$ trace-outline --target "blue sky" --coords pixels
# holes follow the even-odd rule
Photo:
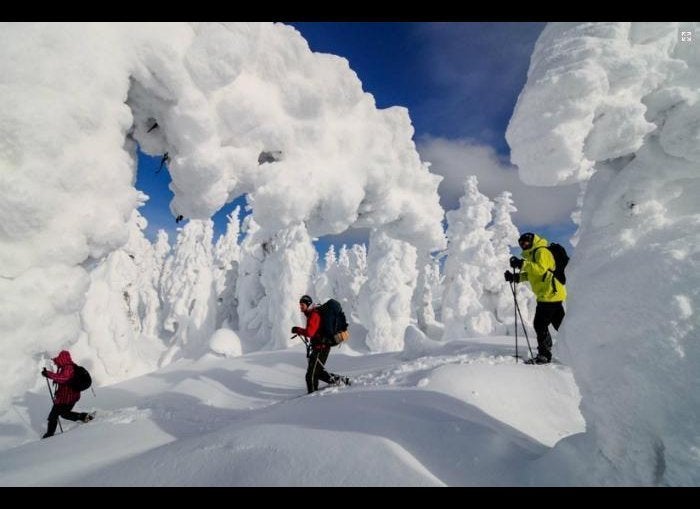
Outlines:
[[[505,139],[505,131],[519,94],[525,82],[530,57],[535,41],[546,23],[532,22],[301,22],[292,24],[308,42],[313,51],[331,53],[345,57],[362,82],[364,90],[373,94],[378,108],[400,105],[408,108],[415,130],[415,140],[419,148],[432,139],[461,140],[467,145],[474,144],[487,147],[492,153],[490,158],[505,168],[509,160],[509,148]],[[161,160],[140,154],[136,186],[152,198],[140,212],[149,220],[148,237],[153,239],[158,228],[168,229],[172,243],[176,224],[167,207],[172,195],[168,188],[169,176],[165,169],[156,174]],[[564,221],[544,228],[516,222],[521,231],[532,230],[542,233],[551,240],[564,243],[574,231],[573,223]],[[226,215],[243,199],[239,199],[225,207],[214,216],[216,237],[226,229]],[[317,249],[324,254],[329,242],[361,240],[366,234],[360,231],[357,235],[321,238],[317,243]],[[443,199],[443,206],[454,209],[457,184],[452,188],[453,200]],[[456,183],[463,178],[460,171]]]

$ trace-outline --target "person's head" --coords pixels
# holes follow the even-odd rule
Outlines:
[[[518,240],[518,243],[522,250],[525,251],[531,249],[533,246],[534,237],[534,233],[528,232],[521,235]]]
[[[311,306],[313,301],[312,301],[311,297],[307,295],[303,295],[300,299],[299,302],[300,310],[305,313],[306,313]]]
[[[65,350],[62,350],[57,356],[52,359],[54,363],[58,366],[64,366],[73,362],[69,352]]]

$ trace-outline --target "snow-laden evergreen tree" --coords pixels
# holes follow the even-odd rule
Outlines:
[[[258,340],[267,340],[266,348],[284,348],[296,343],[297,339],[291,341],[289,333],[292,325],[304,324],[305,317],[299,311],[299,297],[307,292],[311,281],[312,266],[315,259],[315,250],[304,224],[300,223],[279,231],[268,240],[264,248],[267,249],[261,268],[261,281],[267,297],[267,317],[258,334]]]
[[[350,292],[351,298],[351,302],[350,309],[345,313],[349,321],[359,323],[359,297],[361,289],[367,279],[367,248],[365,244],[354,244],[348,253],[348,263],[349,277],[347,287]]]
[[[262,345],[255,343],[255,338],[265,319],[263,315],[264,307],[260,305],[265,298],[265,290],[261,282],[261,265],[265,255],[262,244],[260,228],[252,214],[244,218],[241,229],[245,235],[241,247],[240,259],[236,289],[236,296],[238,305],[237,310],[239,321],[239,335],[243,341],[244,353],[247,349],[246,345],[250,343],[251,349],[256,350]]]
[[[349,323],[353,321],[353,314],[356,314],[359,291],[362,283],[356,280],[367,276],[362,272],[361,262],[357,257],[363,255],[353,251],[354,246],[349,249],[344,243],[339,250],[337,265],[337,275],[336,298],[342,305]],[[366,251],[365,254],[365,265],[366,263]]]
[[[255,221],[253,215],[245,221],[246,237],[243,243],[239,274],[238,307],[241,339],[248,342],[251,349],[274,349],[285,348],[297,340],[290,340],[289,331],[293,325],[303,324],[304,317],[300,315],[298,303],[299,297],[308,292],[311,281],[312,267],[315,262],[315,250],[304,224],[297,224],[272,234],[259,227]]]
[[[227,216],[228,220],[226,233],[220,236],[214,247],[214,259],[215,291],[217,298],[217,328],[224,326],[231,329],[238,329],[238,319],[236,291],[236,285],[241,251],[238,241],[240,227],[239,216],[241,207],[237,207]]]
[[[559,442],[537,476],[556,484],[563,477],[585,484],[696,486],[700,483],[698,367],[700,363],[700,220],[700,53],[697,39],[700,22],[607,22],[603,23],[553,23],[546,26],[535,45],[528,74],[506,134],[521,179],[531,185],[562,185],[585,182],[576,248],[567,270],[567,306],[559,343],[554,347],[571,366],[581,393],[581,411],[586,421],[586,433]]]
[[[491,240],[495,255],[495,264],[503,270],[497,270],[484,281],[484,296],[482,301],[487,304],[488,308],[493,310],[498,323],[495,332],[499,334],[513,334],[515,322],[515,304],[510,284],[504,280],[501,274],[507,270],[512,270],[509,265],[509,260],[513,253],[520,256],[520,249],[517,241],[520,235],[519,231],[512,221],[511,214],[517,211],[510,192],[505,191],[494,198],[493,221],[486,229],[492,233]],[[519,308],[526,327],[530,326],[536,303],[535,298],[528,284],[517,284],[515,288]]]
[[[318,275],[314,282],[315,296],[316,303],[321,303],[332,297],[335,298],[338,284],[337,277],[338,270],[335,249],[331,243],[324,256],[324,269]]]
[[[172,256],[172,261],[167,279],[163,280],[163,299],[165,303],[164,329],[172,334],[168,341],[168,350],[161,359],[161,365],[166,365],[179,357],[196,358],[208,351],[208,342],[216,327],[216,301],[212,269],[213,263],[212,247],[213,225],[212,220],[190,220],[179,232]]]
[[[440,299],[442,289],[440,284],[441,282],[440,270],[438,261],[429,256],[425,256],[419,264],[420,269],[417,280],[417,285],[413,297],[413,307],[418,328],[426,335],[430,338],[439,340],[442,336],[444,332],[442,323],[437,320],[437,315],[435,307],[436,303]]]
[[[368,330],[366,345],[372,352],[381,352],[402,350],[404,346],[404,333],[410,321],[412,296],[415,289],[417,276],[416,263],[417,254],[414,246],[406,242],[394,239],[382,231],[371,230],[369,250],[367,257],[367,279],[360,291],[359,302],[359,310],[360,320]]]
[[[484,280],[493,277],[503,277],[501,268],[494,263],[495,256],[491,242],[491,233],[486,230],[486,226],[490,223],[493,204],[486,196],[479,192],[477,177],[472,175],[465,180],[465,195],[460,198],[459,209],[447,212],[448,255],[445,264],[445,286],[442,303],[442,316],[444,324],[443,340],[449,340],[493,334],[496,324],[496,319],[492,311],[485,307],[481,300],[484,293]]]
[[[161,229],[157,231],[156,242],[154,245],[154,257],[155,261],[152,273],[151,280],[153,286],[158,294],[160,310],[159,313],[158,336],[164,337],[163,320],[165,307],[163,299],[163,293],[162,281],[168,279],[171,269],[171,264],[168,264],[169,256],[171,252],[171,248],[168,235],[166,231]]]
[[[160,314],[161,308],[157,285],[154,276],[160,269],[159,265],[160,261],[153,245],[144,237],[143,232],[147,226],[147,221],[135,210],[132,219],[133,223],[127,243],[123,249],[127,252],[136,267],[136,279],[131,286],[131,291],[127,291],[130,296],[130,313],[138,318],[138,329],[141,335],[151,339],[156,340],[159,336],[162,319]]]
[[[358,301],[360,289],[367,279],[367,252],[365,244],[354,244],[349,250],[344,243],[340,249],[330,271],[325,270],[316,283],[318,303],[322,303],[328,298],[332,297],[340,302],[349,323],[359,325],[358,308]],[[330,265],[327,258],[326,263],[327,269]]]
[[[432,297],[432,306],[436,322],[441,325],[442,298],[444,287],[444,275],[441,270],[440,258],[436,256],[431,259],[428,269],[426,267],[426,285],[430,290]],[[439,337],[442,338],[442,332]]]
[[[98,263],[90,273],[90,286],[87,292],[85,304],[80,314],[84,333],[74,350],[77,359],[91,351],[98,361],[91,364],[91,372],[99,384],[114,382],[156,369],[158,358],[164,347],[158,337],[159,305],[157,292],[153,284],[153,274],[156,264],[153,247],[143,234],[148,222],[134,209],[129,224],[129,238],[124,247],[112,252]],[[110,362],[98,362],[102,359],[110,359]]]

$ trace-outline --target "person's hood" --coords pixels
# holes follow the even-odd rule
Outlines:
[[[546,247],[550,244],[545,238],[540,236],[536,234],[533,234],[533,240],[532,247],[527,250],[523,250],[523,256],[527,256],[535,249],[542,247]]]
[[[52,359],[57,366],[62,367],[73,363],[72,359],[69,352],[63,349],[57,356]]]

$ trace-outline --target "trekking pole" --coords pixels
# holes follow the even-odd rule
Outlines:
[[[310,355],[311,347],[306,337],[302,335],[296,334],[289,339],[295,339],[293,338],[299,337],[303,340],[306,345],[307,351],[307,359]],[[324,370],[326,369],[324,363],[322,362],[317,358],[316,357],[316,362],[320,364],[323,368]]]
[[[294,334],[290,339],[294,339],[298,337],[300,337],[305,344],[306,348],[306,357],[309,358],[311,349],[309,343],[305,337],[298,334]]]
[[[515,285],[514,283],[513,288],[514,300],[517,313],[520,318],[521,325],[525,336],[529,352],[530,352],[530,357],[534,357],[530,344],[526,328],[520,311],[515,292]],[[515,275],[518,275],[519,280],[519,273],[514,270],[514,281],[515,279]]]
[[[513,294],[514,300],[514,315],[515,337],[515,351],[516,365],[519,357],[518,352],[518,339],[517,316],[517,303],[515,289],[515,285],[514,281],[509,281],[509,285]]]
[[[53,393],[51,389],[50,384],[48,378],[46,378],[47,386],[48,387],[52,402],[55,406],[55,401]],[[58,424],[61,431],[62,434],[63,432],[62,426],[60,422],[60,417],[58,417]]]

